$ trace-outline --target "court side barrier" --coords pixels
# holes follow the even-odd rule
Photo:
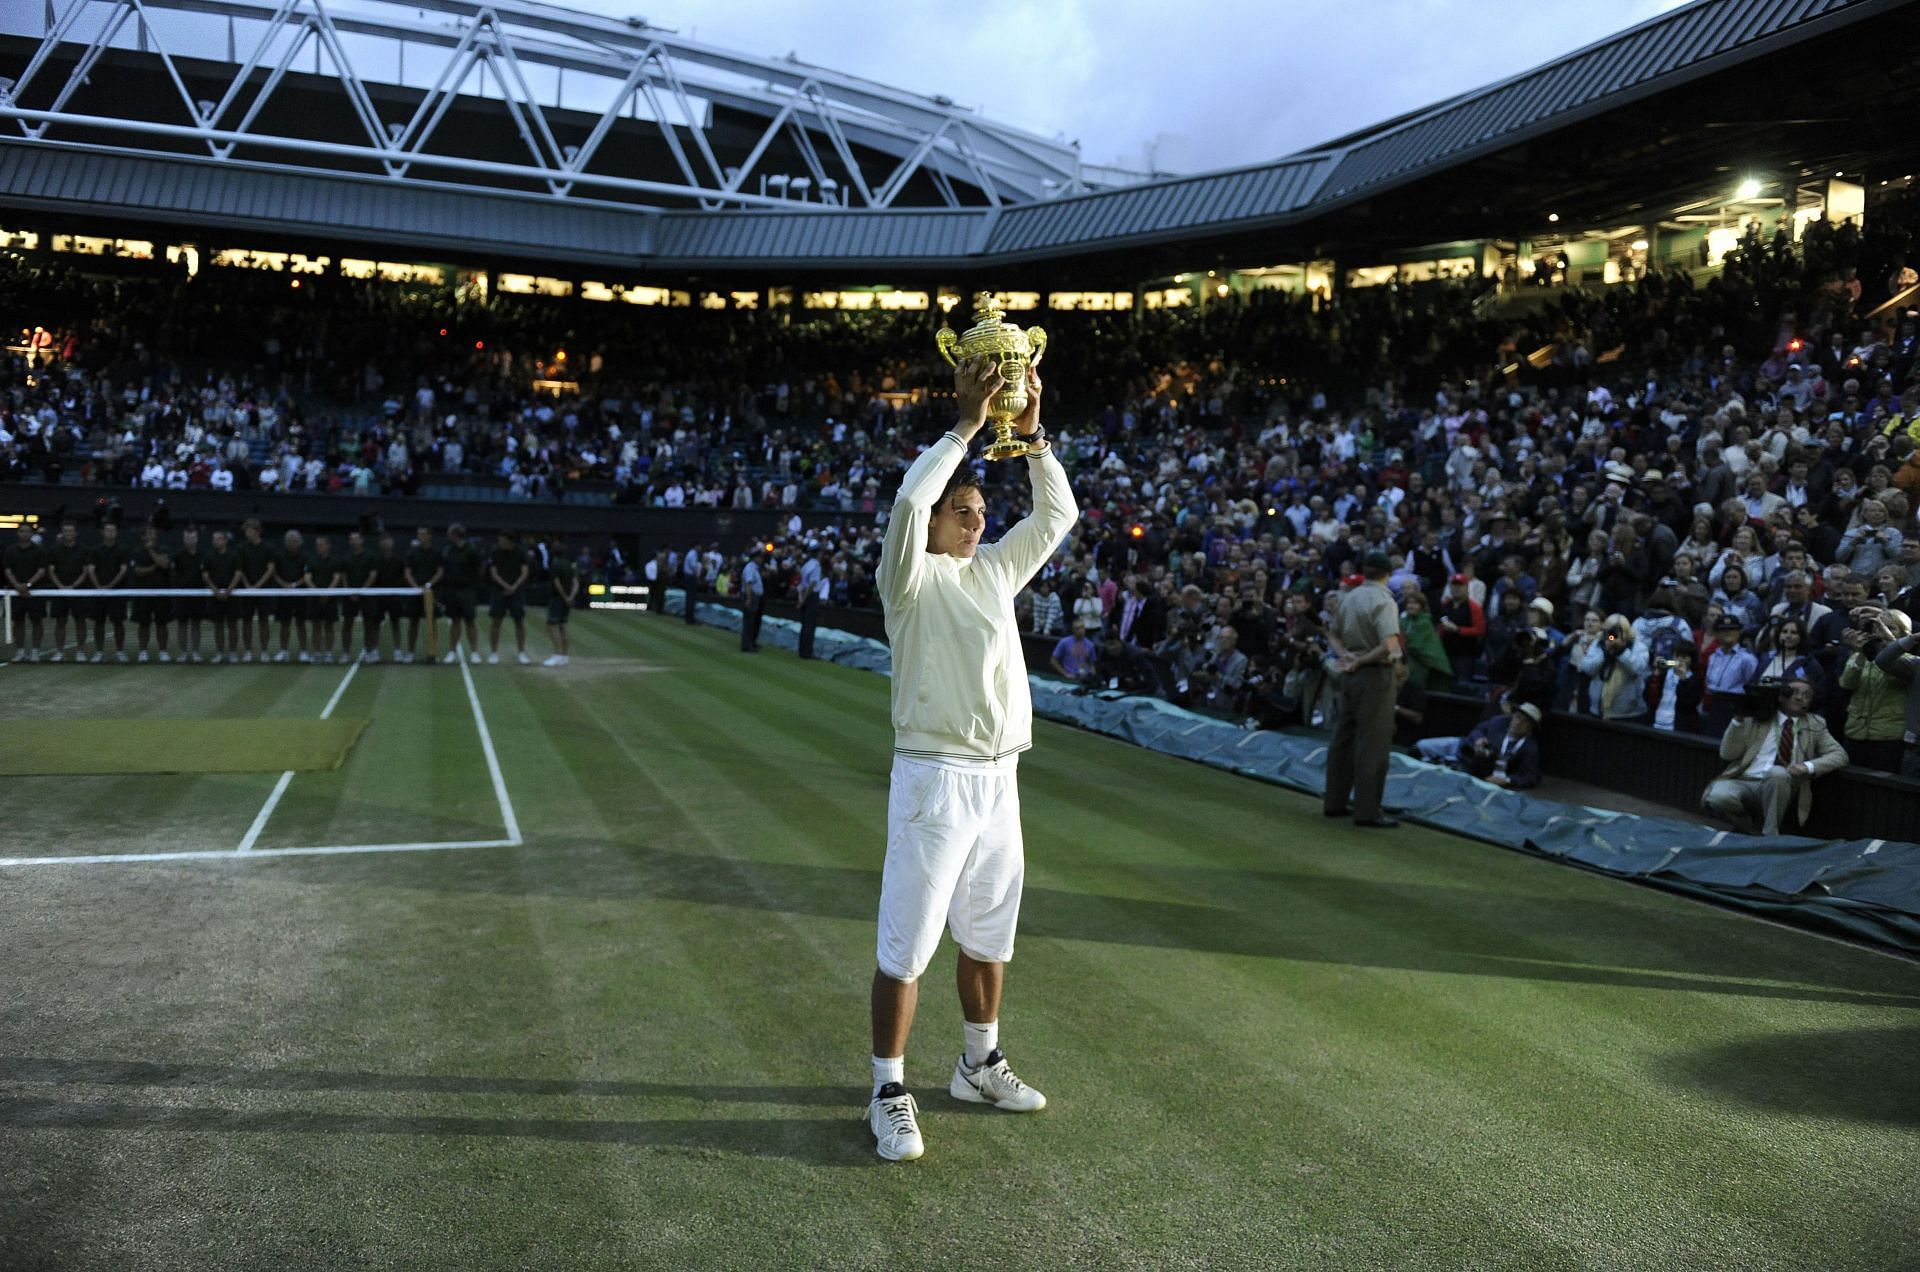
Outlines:
[[[1564,804],[1502,788],[1455,770],[1396,753],[1390,759],[1385,802],[1398,816],[1434,828],[1752,912],[1773,919],[1920,955],[1920,845],[1883,839],[1824,840],[1743,835],[1685,821]],[[1029,675],[1035,715],[1316,796],[1325,791],[1326,738],[1305,732],[1250,730],[1155,699],[1106,691],[1086,693],[1054,680]],[[885,674],[891,670],[885,643],[822,626],[816,630],[815,651],[823,660]],[[799,624],[770,616],[763,620],[762,644],[797,650]],[[696,616],[708,625],[739,631],[739,610],[702,602]],[[668,613],[684,614],[680,592],[668,592]]]

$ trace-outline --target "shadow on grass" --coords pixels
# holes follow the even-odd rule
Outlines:
[[[1805,960],[1790,967],[1755,965],[1752,944],[1729,937],[1726,925],[1683,923],[1647,906],[1336,876],[1203,868],[1157,869],[1130,872],[1191,900],[1123,898],[1027,885],[1020,918],[1022,935],[1350,966],[1885,1007],[1920,1008],[1920,972],[1864,953]],[[542,840],[536,852],[421,868],[402,885],[442,891],[591,898],[665,900],[871,923],[880,891],[878,870],[749,860],[601,842]]]
[[[1692,1089],[1719,1101],[1743,1107],[1827,1120],[1920,1128],[1920,1083],[1913,1077],[1912,1058],[1920,1052],[1920,1025],[1897,1027],[1815,1031],[1766,1035],[1671,1056],[1659,1073],[1675,1085]]]
[[[847,1114],[831,1119],[745,1119],[705,1118],[642,1120],[439,1115],[400,1115],[298,1111],[248,1111],[211,1107],[152,1106],[110,1102],[53,1100],[30,1097],[0,1097],[0,1128],[19,1130],[88,1130],[186,1133],[510,1138],[729,1153],[750,1157],[789,1159],[819,1166],[850,1168],[882,1164],[872,1151],[871,1141],[856,1104],[848,1108],[846,1088],[834,1092]]]

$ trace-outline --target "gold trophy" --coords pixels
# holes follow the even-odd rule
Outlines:
[[[1040,363],[1047,344],[1047,333],[1037,325],[1024,329],[1004,321],[1005,313],[994,304],[991,293],[976,293],[973,316],[976,323],[961,336],[945,325],[936,334],[936,346],[950,366],[959,358],[989,356],[997,363],[1006,383],[990,400],[988,409],[995,436],[984,452],[988,460],[1003,460],[1027,456],[1030,443],[1014,434],[1012,422],[1028,408],[1027,367]]]

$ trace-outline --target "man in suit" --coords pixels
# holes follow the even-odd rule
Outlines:
[[[1738,830],[1770,836],[1779,834],[1781,821],[1792,801],[1803,826],[1811,810],[1813,779],[1846,766],[1850,759],[1820,717],[1808,713],[1814,696],[1810,682],[1795,679],[1781,684],[1777,709],[1769,714],[1737,717],[1727,728],[1718,749],[1729,767],[1703,792],[1703,810],[1732,823]]]

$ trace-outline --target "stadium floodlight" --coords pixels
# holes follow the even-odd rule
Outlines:
[[[1648,249],[1650,243],[1645,239],[1636,239],[1630,245],[1632,250],[1637,251],[1644,251]]]
[[[1753,178],[1747,178],[1740,183],[1735,192],[1736,201],[1746,201],[1754,199],[1760,195],[1762,187],[1760,182]]]
[[[1548,222],[1557,224],[1560,218],[1558,214],[1550,212],[1547,216]]]

